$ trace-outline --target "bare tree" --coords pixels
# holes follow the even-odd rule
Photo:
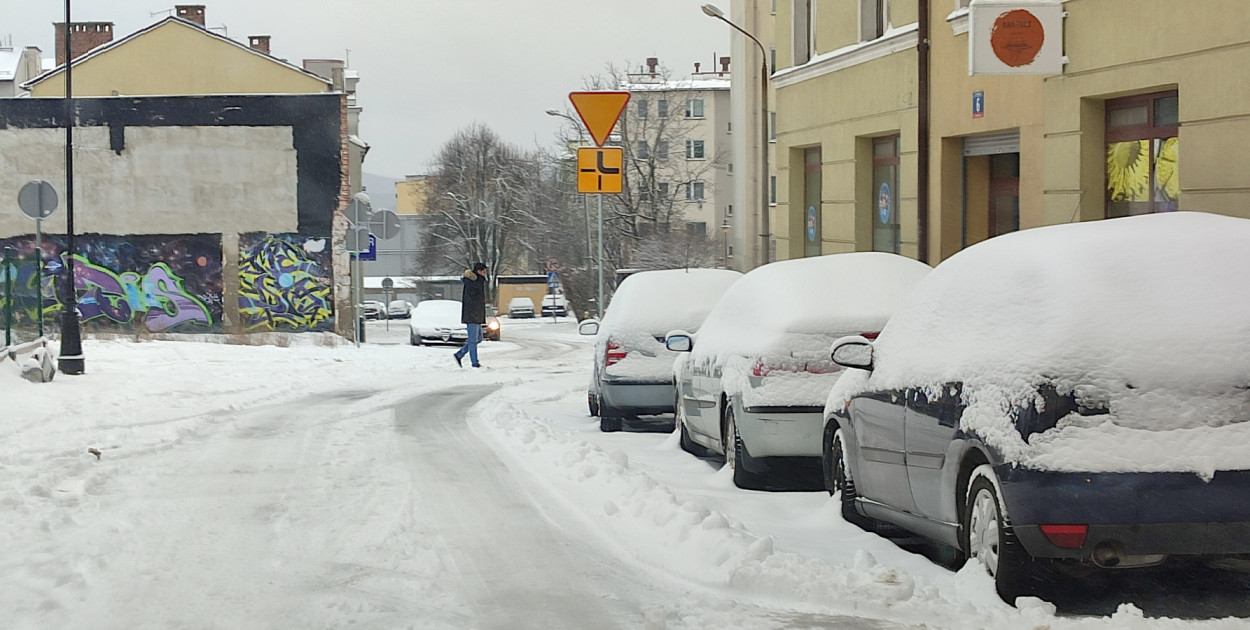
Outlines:
[[[434,174],[428,201],[433,217],[429,231],[430,239],[424,258],[432,264],[440,259],[463,269],[475,262],[485,262],[492,279],[525,249],[517,237],[526,232],[534,220],[531,188],[535,160],[516,147],[503,142],[495,132],[479,123],[457,132],[440,150],[434,160]]]
[[[667,232],[656,234],[642,240],[633,253],[633,266],[642,269],[654,269],[707,268],[723,266],[723,252],[721,246],[704,235],[691,230],[671,230]]]

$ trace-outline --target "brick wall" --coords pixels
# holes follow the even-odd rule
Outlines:
[[[113,40],[113,22],[76,22],[71,24],[71,53],[73,59],[77,59],[96,47],[109,43]],[[65,46],[66,34],[65,23],[55,23],[55,40],[56,60],[57,66],[65,64]]]

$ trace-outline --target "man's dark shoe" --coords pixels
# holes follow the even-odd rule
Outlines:
[[[463,367],[462,363],[461,358],[458,354],[453,354],[453,358],[454,358],[458,366],[459,367]]]
[[[476,368],[480,368],[483,366],[480,364],[473,364],[472,367]]]

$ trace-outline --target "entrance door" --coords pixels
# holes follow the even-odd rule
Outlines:
[[[805,189],[804,200],[804,253],[806,257],[820,256],[822,252],[821,198],[822,190],[821,149],[816,147],[804,149],[804,185]]]
[[[872,197],[873,251],[899,253],[900,249],[898,170],[899,166],[898,135],[873,139],[873,180]]]
[[[990,156],[990,196],[989,219],[989,236],[993,237],[1019,230],[1019,153],[1010,153]]]

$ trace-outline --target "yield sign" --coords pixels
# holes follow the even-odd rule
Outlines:
[[[569,94],[570,100],[597,146],[603,146],[630,98],[630,92],[613,91],[609,92],[574,92]]]

